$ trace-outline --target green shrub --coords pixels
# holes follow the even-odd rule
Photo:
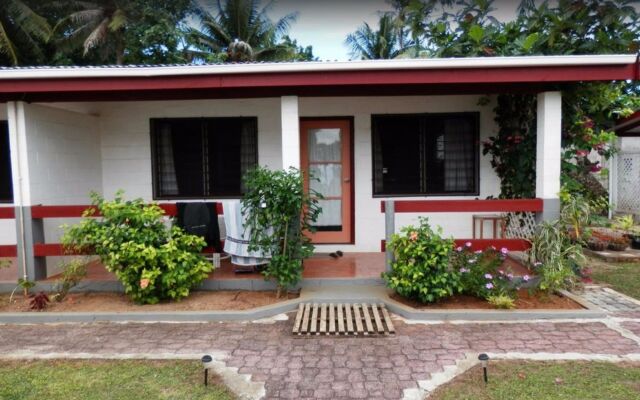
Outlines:
[[[467,243],[467,245],[462,247],[458,247],[452,256],[451,264],[454,270],[459,272],[464,293],[487,300],[492,297],[499,296],[506,296],[515,299],[516,293],[522,283],[529,280],[529,276],[519,277],[514,277],[510,270],[502,267],[503,262],[508,254],[508,250],[504,247],[499,251],[492,246],[484,250],[471,251],[471,243]]]
[[[164,212],[157,204],[147,204],[141,199],[125,201],[121,192],[117,192],[114,201],[108,202],[95,193],[91,193],[92,203],[103,217],[93,218],[95,213],[94,209],[89,209],[83,213],[84,219],[76,225],[64,228],[63,245],[70,250],[97,254],[108,271],[113,272],[124,286],[126,293],[137,303],[153,304],[165,299],[178,300],[189,295],[190,289],[202,282],[212,270],[213,266],[199,254],[205,245],[205,240],[197,236],[187,234],[181,229],[177,227],[168,228],[163,222]]]
[[[250,231],[250,250],[258,250],[270,255],[270,261],[263,273],[266,279],[274,279],[278,284],[278,297],[283,290],[294,286],[302,279],[302,260],[312,255],[314,247],[306,233],[316,230],[312,225],[317,219],[321,211],[317,200],[322,197],[314,191],[306,192],[304,186],[304,177],[301,171],[291,167],[288,171],[267,169],[259,167],[248,172],[244,179],[245,185],[247,189],[242,202],[243,210],[246,214],[247,227]]]
[[[450,268],[449,263],[454,244],[453,239],[442,239],[442,231],[439,227],[436,232],[431,228],[426,218],[420,218],[420,226],[408,226],[403,228],[399,234],[394,234],[391,240],[387,245],[394,252],[395,260],[391,266],[391,271],[382,275],[388,286],[404,297],[417,300],[424,303],[431,303],[453,295],[462,291],[459,273]]]

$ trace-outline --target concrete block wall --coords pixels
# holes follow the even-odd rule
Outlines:
[[[99,120],[96,116],[44,105],[28,104],[25,108],[25,115],[27,138],[28,177],[30,188],[30,205],[66,205],[87,204],[91,201],[88,194],[92,191],[102,193],[102,177]],[[62,232],[61,225],[77,223],[78,219],[45,219],[44,225],[46,243],[58,243]],[[48,257],[47,275],[57,274],[62,259],[57,257]]]
[[[209,100],[166,102],[107,103],[100,106],[100,117],[102,152],[103,189],[105,196],[111,196],[119,189],[124,189],[128,197],[139,197],[152,200],[151,157],[149,123],[150,118],[185,117],[258,116],[259,163],[271,168],[280,168],[282,164],[280,108],[281,100],[277,99]],[[326,116],[353,116],[355,120],[354,133],[355,177],[356,245],[338,246],[345,251],[380,251],[380,241],[384,236],[384,217],[379,211],[380,198],[372,198],[371,158],[371,114],[442,112],[480,112],[481,141],[495,133],[496,129],[493,119],[493,105],[478,106],[478,96],[418,96],[410,97],[299,98],[299,117]],[[471,213],[429,215],[432,223],[442,225],[446,234],[458,237],[471,237]],[[499,180],[490,165],[487,157],[480,157],[480,198],[499,194]],[[398,215],[398,227],[417,221],[417,215]],[[319,246],[320,251],[332,249],[337,246]],[[443,197],[446,198],[476,198],[473,196]]]
[[[273,99],[247,99],[138,102],[106,103],[102,105],[100,115],[103,186],[104,195],[110,197],[119,189],[124,190],[127,197],[141,197],[149,201],[153,198],[152,185],[150,131],[150,118],[208,117],[229,117],[252,116],[258,118],[258,155],[260,164],[272,168],[281,168],[280,105],[280,98]]]

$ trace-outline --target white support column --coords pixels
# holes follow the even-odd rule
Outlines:
[[[292,167],[300,169],[300,140],[298,102],[298,96],[283,96],[281,99],[281,124],[282,134],[281,138],[282,142],[281,146],[282,152],[282,166],[284,170]]]
[[[561,139],[562,117],[562,98],[560,92],[544,92],[537,95],[537,139],[536,162],[536,197],[543,199],[544,203],[544,210],[539,219],[544,220],[556,219],[559,215],[560,203],[559,199],[561,167]]]

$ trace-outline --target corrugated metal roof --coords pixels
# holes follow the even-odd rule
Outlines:
[[[0,79],[75,78],[102,77],[143,77],[162,76],[273,73],[349,71],[454,69],[520,68],[535,67],[546,67],[628,65],[636,63],[636,55],[580,55],[576,56],[537,56],[503,57],[449,58],[376,60],[332,61],[259,62],[255,63],[195,64],[180,64],[157,65],[55,66],[9,67],[0,68]]]

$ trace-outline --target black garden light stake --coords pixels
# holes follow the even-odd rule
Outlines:
[[[489,383],[488,382],[487,366],[489,358],[489,356],[485,353],[483,353],[478,356],[478,360],[480,360],[483,368],[484,380],[485,384]]]
[[[201,360],[203,365],[204,371],[204,385],[208,387],[208,373],[209,363],[212,362],[212,357],[209,355],[204,355]]]

